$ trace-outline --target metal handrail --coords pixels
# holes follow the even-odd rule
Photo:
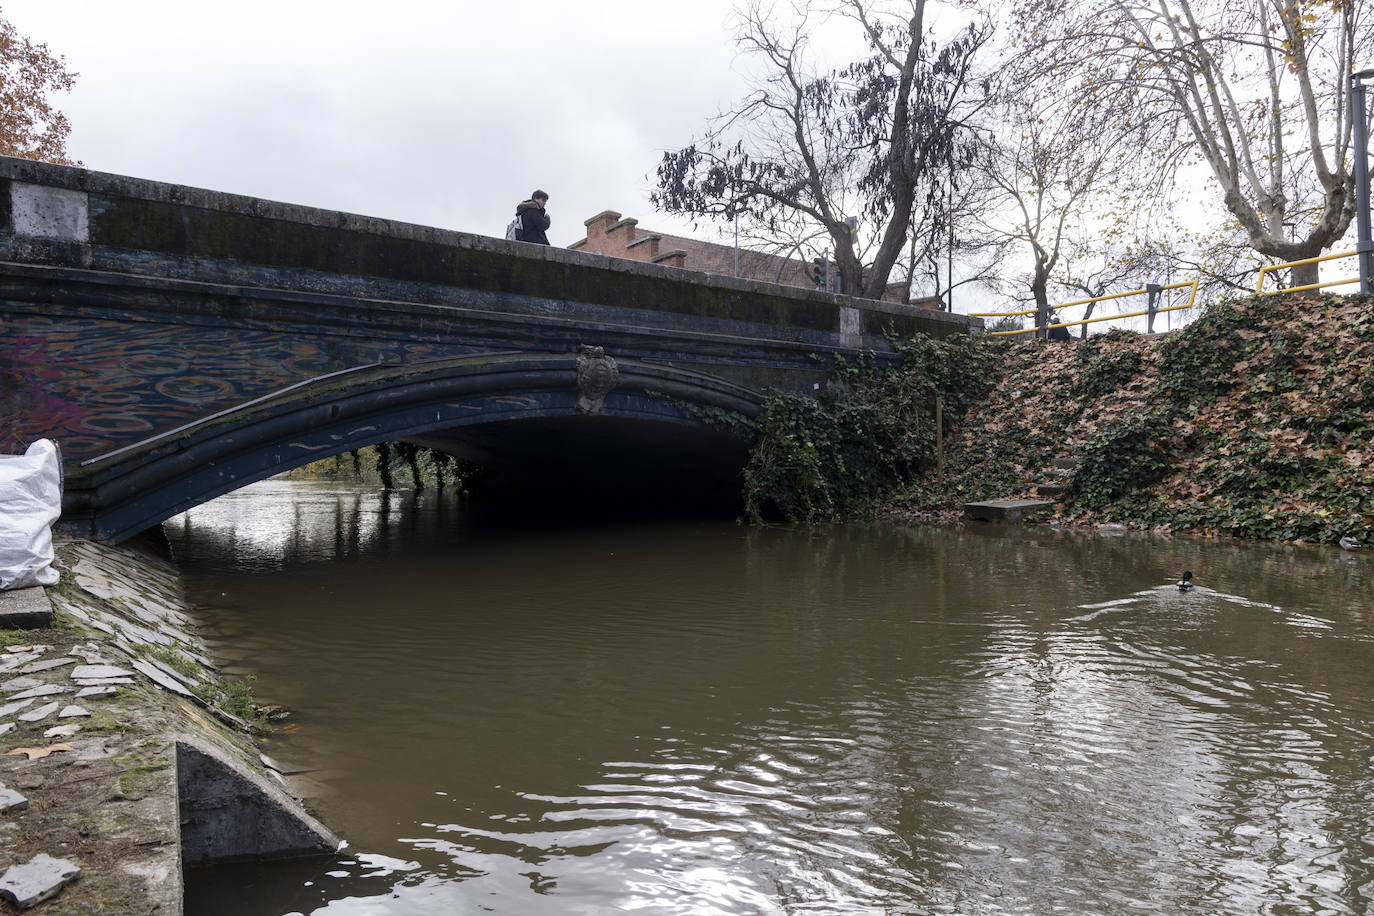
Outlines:
[[[1189,299],[1185,305],[1151,309],[1140,311],[1046,325],[1045,330],[1086,324],[1192,308],[1195,301],[1199,278],[1159,287],[1160,292],[1187,287],[1191,288]],[[1053,307],[1054,310],[1132,296],[1150,292],[1149,286],[1133,291],[1106,295],[1064,303]],[[1023,311],[1009,312],[967,313],[972,317],[1013,317],[1038,313],[1038,308]],[[1032,333],[1040,329],[1036,327],[1009,331],[998,331],[988,332],[990,336],[1002,336]]]
[[[1357,256],[1359,251],[1351,251],[1342,253],[1313,257],[1261,267],[1255,291],[1256,295],[1272,295],[1280,293],[1301,292],[1333,286],[1359,282],[1359,277],[1347,279],[1306,285],[1299,287],[1277,289],[1267,293],[1262,292],[1265,277],[1271,271],[1297,266]]]

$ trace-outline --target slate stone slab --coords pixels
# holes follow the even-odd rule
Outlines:
[[[110,665],[79,665],[70,672],[72,679],[101,679],[131,677],[133,672],[121,667]]]
[[[28,909],[58,894],[64,886],[80,875],[80,869],[76,864],[67,860],[53,858],[45,853],[40,853],[26,863],[11,867],[0,878],[0,894],[21,909]]]
[[[91,714],[88,710],[76,705],[68,705],[61,710],[59,714],[59,718],[89,717]]]
[[[42,653],[26,653],[4,657],[0,657],[0,674],[15,670],[39,657]]]
[[[75,580],[77,585],[90,594],[105,601],[112,601],[115,597],[115,593],[108,579],[98,571],[87,569],[84,563],[79,565],[75,571]]]
[[[87,686],[78,691],[76,695],[76,699],[97,699],[109,697],[118,693],[117,687],[109,686]]]
[[[19,720],[25,722],[37,722],[42,720],[57,710],[60,704],[56,702],[52,702],[25,713],[18,716]]]
[[[85,646],[77,646],[68,650],[68,654],[79,657],[90,665],[107,665],[112,663],[105,656],[104,652],[97,647]]]
[[[30,698],[25,700],[8,703],[0,707],[0,717],[11,715],[31,705],[35,700]]]
[[[0,814],[9,812],[22,810],[27,807],[28,801],[24,796],[0,783]]]
[[[189,698],[193,698],[193,694],[176,679],[169,676],[155,666],[143,660],[138,660],[133,663],[134,668],[165,689]]]
[[[10,722],[0,723],[0,736],[4,735],[16,727],[16,723]]]
[[[48,696],[65,693],[69,692],[69,688],[54,684],[42,684],[42,685],[23,691],[14,695],[9,698],[11,700],[18,700]]]
[[[20,674],[31,674],[54,669],[78,662],[79,659],[72,657],[64,657],[62,658],[34,662],[19,669]]]
[[[36,678],[24,676],[15,678],[0,685],[0,691],[11,692],[18,692],[40,686],[44,683]]]

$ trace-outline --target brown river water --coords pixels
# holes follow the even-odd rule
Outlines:
[[[479,524],[452,495],[368,492],[347,485],[270,480],[228,495],[165,524],[205,636],[230,674],[255,673],[257,698],[294,710],[264,750],[301,776],[310,807],[350,844],[340,857],[190,872],[187,914],[836,914],[1364,914],[1374,912],[1374,551],[977,526],[949,529],[850,526],[799,530],[704,522],[617,525]],[[1186,594],[1173,584],[1187,568],[1199,586]]]

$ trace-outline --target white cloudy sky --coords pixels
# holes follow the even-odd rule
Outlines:
[[[652,212],[647,196],[662,152],[688,144],[709,116],[736,99],[745,89],[733,42],[732,0],[693,0],[687,5],[642,0],[391,0],[239,0],[225,5],[186,0],[3,0],[0,13],[31,39],[47,43],[80,76],[73,92],[54,97],[73,125],[68,151],[90,169],[500,236],[517,203],[537,186],[550,192],[551,242],[563,246],[583,236],[583,219],[610,208],[667,230],[675,224]]]

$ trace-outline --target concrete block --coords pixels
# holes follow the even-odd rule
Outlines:
[[[28,909],[58,894],[65,885],[80,875],[80,869],[76,864],[67,860],[53,858],[45,853],[40,853],[26,863],[11,867],[0,878],[0,894],[21,909]]]
[[[1018,523],[1041,512],[1047,511],[1054,506],[1054,502],[1047,500],[1021,499],[1004,499],[981,502],[968,503],[964,505],[964,515],[966,519]]]
[[[186,865],[242,857],[268,858],[335,853],[341,846],[341,840],[303,810],[299,803],[278,786],[211,743],[189,735],[176,737],[177,772],[182,828],[182,860]]]
[[[89,214],[88,195],[80,191],[30,184],[16,181],[11,183],[12,225],[15,234],[85,243],[89,241]]]
[[[853,347],[858,347],[862,345],[862,316],[857,308],[845,307],[838,308],[839,316],[839,335],[842,346]]]
[[[51,627],[54,616],[52,606],[42,586],[20,589],[0,591],[0,628],[9,629],[32,629]]]

